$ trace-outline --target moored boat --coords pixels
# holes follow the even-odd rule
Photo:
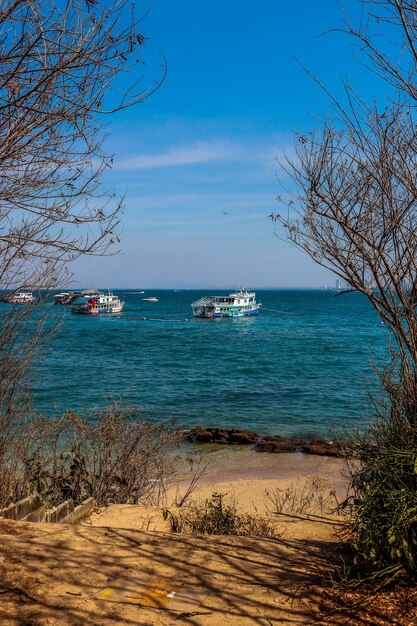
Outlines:
[[[54,304],[63,305],[70,305],[74,302],[81,297],[95,297],[99,295],[98,291],[94,289],[86,289],[82,290],[63,292],[54,295]]]
[[[194,317],[205,318],[226,318],[235,317],[254,316],[258,315],[261,304],[256,302],[256,294],[243,288],[235,292],[231,293],[227,296],[205,296],[191,304]]]
[[[36,298],[33,296],[32,292],[24,291],[20,291],[18,292],[14,292],[5,296],[2,300],[11,304],[33,304],[36,302]]]
[[[54,295],[54,304],[65,305],[65,304],[69,304],[72,296],[73,296],[73,292],[63,292]]]
[[[71,313],[88,315],[109,314],[119,313],[123,310],[124,303],[109,290],[107,294],[100,292],[96,292],[89,296],[81,296],[71,304]]]

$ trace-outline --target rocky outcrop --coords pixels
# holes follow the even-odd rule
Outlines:
[[[306,440],[294,439],[288,439],[278,436],[266,436],[259,439],[255,446],[255,450],[258,452],[281,453],[288,452],[301,452],[324,456],[332,456],[337,457],[342,456],[343,446],[340,442],[331,442],[319,439]]]
[[[231,429],[215,427],[196,427],[185,432],[185,440],[195,443],[212,443],[224,445],[254,445],[254,451],[272,453],[301,452],[324,456],[332,456],[336,457],[341,456],[344,449],[343,443],[323,440],[318,438],[308,439],[285,438],[278,435],[273,435],[261,436],[254,432],[242,429]]]
[[[346,443],[339,441],[327,441],[319,439],[312,439],[307,445],[303,446],[303,451],[306,453],[324,456],[329,456],[340,457],[346,455],[347,451]]]
[[[299,450],[305,443],[305,442],[298,440],[284,438],[280,436],[271,435],[262,437],[258,440],[255,446],[255,450],[258,452],[280,453],[289,452],[293,452]]]
[[[198,427],[188,431],[186,434],[186,440],[196,443],[215,443],[229,445],[250,445],[255,443],[260,436],[256,433],[242,429],[207,428],[202,427]]]

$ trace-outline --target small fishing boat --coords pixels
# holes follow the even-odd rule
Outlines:
[[[147,298],[145,298],[141,299],[144,301],[151,302],[158,302],[159,300],[155,297],[151,297]]]
[[[258,315],[261,304],[256,302],[256,294],[243,288],[235,292],[231,293],[227,296],[205,296],[191,304],[194,317],[205,318],[225,318],[250,316],[254,316]]]
[[[33,304],[36,302],[36,298],[33,296],[32,292],[24,291],[15,292],[7,295],[2,300],[11,304]]]
[[[71,313],[76,314],[92,315],[121,313],[124,303],[109,290],[107,294],[100,292],[96,292],[89,296],[82,296],[75,300],[71,305]]]

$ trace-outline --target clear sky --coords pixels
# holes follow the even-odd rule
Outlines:
[[[329,109],[325,96],[299,65],[297,58],[337,93],[343,75],[358,80],[361,75],[355,64],[353,43],[342,33],[322,33],[342,26],[343,17],[338,0],[299,0],[295,2],[278,0],[153,0],[148,16],[142,22],[142,32],[147,38],[143,54],[146,63],[144,86],[160,76],[161,53],[165,56],[168,66],[167,77],[160,89],[144,103],[115,115],[109,126],[108,151],[115,153],[114,166],[107,180],[122,194],[126,189],[126,207],[120,254],[104,259],[83,258],[75,266],[75,281],[84,286],[153,288],[234,287],[241,286],[314,287],[335,283],[333,277],[274,234],[275,227],[265,216],[279,210],[280,172],[275,160],[283,151],[292,152],[292,132],[312,128]],[[359,1],[347,0],[344,7],[353,15],[358,15]]]

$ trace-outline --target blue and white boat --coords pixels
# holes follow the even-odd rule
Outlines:
[[[194,317],[205,318],[226,318],[235,317],[254,316],[258,315],[261,304],[256,302],[256,294],[243,288],[226,296],[205,296],[191,304]]]

